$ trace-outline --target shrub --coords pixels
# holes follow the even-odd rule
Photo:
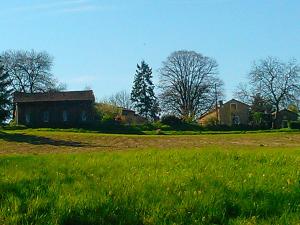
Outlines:
[[[290,121],[289,124],[289,128],[294,129],[300,129],[300,121]]]
[[[25,129],[28,128],[24,125],[17,125],[17,124],[15,120],[11,120],[7,125],[3,127],[4,129],[9,130],[18,130]]]
[[[267,114],[260,112],[251,112],[250,117],[250,123],[251,127],[255,128],[256,129],[270,129],[272,125],[272,118],[271,114]]]
[[[162,115],[161,122],[163,124],[168,125],[172,127],[178,127],[182,125],[183,123],[183,121],[179,118],[174,115],[164,115],[163,117]]]
[[[166,115],[161,118],[161,122],[162,126],[160,128],[163,130],[169,130],[188,131],[200,131],[204,129],[197,123],[195,122],[188,122],[181,119],[173,115]]]
[[[204,121],[204,126],[207,127],[213,127],[217,125],[218,123],[218,121],[216,117],[211,117],[207,119]]]
[[[95,109],[97,117],[99,120],[107,122],[107,121],[111,121],[115,120],[120,113],[121,109],[116,106],[105,103],[96,103],[95,105]]]
[[[215,125],[205,126],[205,129],[211,131],[241,131],[256,130],[260,128],[256,127],[255,127],[247,125],[242,124],[229,126],[224,124],[217,124],[219,125]]]
[[[161,129],[158,129],[155,131],[156,135],[163,135],[164,134]]]

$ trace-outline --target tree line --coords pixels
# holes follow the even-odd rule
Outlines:
[[[202,113],[212,108],[215,102],[215,96],[223,97],[223,82],[218,76],[218,64],[214,59],[207,57],[193,51],[187,51],[183,50],[173,52],[162,64],[162,66],[159,70],[159,75],[158,94],[156,97],[154,90],[154,86],[152,82],[152,71],[148,64],[144,61],[137,65],[136,73],[134,78],[133,87],[130,95],[133,108],[142,116],[154,120],[158,118],[159,113],[175,115],[186,121],[192,121]]]
[[[48,53],[44,51],[40,52],[33,50],[28,51],[24,50],[11,50],[3,52],[0,56],[0,124],[4,122],[8,118],[11,116],[12,108],[12,93],[17,92],[32,93],[41,92],[60,91],[66,89],[66,85],[58,81],[54,76],[52,72],[53,59]]]
[[[131,92],[121,91],[104,100],[104,102],[117,106],[135,110],[140,115],[150,120],[156,120],[162,114],[174,115],[185,121],[194,121],[202,114],[216,107],[216,99],[224,99],[224,84],[218,75],[218,64],[215,59],[203,55],[194,51],[181,50],[171,53],[162,64],[158,72],[158,84],[156,88],[153,82],[152,68],[144,61],[137,65]],[[293,105],[297,108],[299,103],[300,89],[300,68],[296,60],[284,62],[274,56],[254,62],[248,75],[248,82],[238,86],[234,94],[237,99],[251,105],[253,121],[264,123],[264,115],[275,111],[275,120],[280,109]],[[25,51],[10,51],[3,52],[0,56],[0,122],[5,120],[9,116],[11,99],[11,93],[15,91],[30,93],[56,91],[64,90],[66,86],[58,81],[51,72],[53,59],[47,52]]]
[[[159,71],[158,98],[160,109],[157,107],[157,103],[138,102],[139,98],[144,99],[143,95],[138,94],[143,90],[147,90],[146,85],[137,85],[142,79],[139,71],[141,67],[149,67],[144,61],[139,65],[131,94],[131,100],[135,109],[140,109],[142,104],[143,110],[137,112],[146,117],[145,109],[148,109],[148,114],[154,119],[158,112],[171,115],[175,115],[185,121],[194,121],[202,114],[217,106],[217,99],[224,99],[224,83],[218,76],[218,64],[214,59],[202,55],[193,51],[175,51],[163,63]],[[272,128],[276,128],[275,126],[280,109],[286,108],[298,113],[300,94],[300,66],[294,58],[286,63],[275,57],[266,57],[268,58],[254,62],[247,77],[247,83],[239,84],[234,93],[235,98],[250,105],[251,110],[250,115],[250,121],[253,126],[269,128],[271,123]],[[153,85],[150,81],[149,89],[152,91],[148,94],[155,102],[157,98],[153,94]]]
[[[287,62],[284,62],[277,58],[273,57],[266,57],[268,58],[254,62],[248,76],[248,82],[239,84],[235,92],[235,97],[251,105],[251,109],[252,121],[260,125],[267,123],[271,120],[272,128],[276,128],[275,126],[278,115],[280,109],[284,108],[288,108],[293,111],[298,113],[300,92],[300,67],[296,60],[292,59]],[[274,112],[274,119],[267,116]]]

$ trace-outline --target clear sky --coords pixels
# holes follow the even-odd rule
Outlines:
[[[269,56],[275,56],[285,60],[296,58],[300,63],[300,0],[167,0],[30,0],[0,0],[0,52],[11,49],[44,50],[54,57],[53,72],[58,79],[66,83],[68,90],[82,90],[86,86],[90,86],[98,99],[124,89],[130,91],[137,63],[144,59],[153,69],[153,73],[155,84],[158,79],[158,69],[169,54],[176,50],[193,50],[207,56],[215,58],[219,65],[219,77],[224,80],[227,99],[232,98],[232,91],[239,82],[244,81],[253,61]]]

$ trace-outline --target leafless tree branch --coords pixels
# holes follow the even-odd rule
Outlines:
[[[223,83],[217,76],[217,68],[218,66],[215,60],[192,51],[184,51],[177,51],[172,53],[163,64],[162,68],[160,70],[160,79],[159,83],[161,108],[168,113],[172,113],[188,120],[192,119],[204,112],[212,108],[214,104],[215,94],[214,88],[216,83],[219,96],[222,96],[223,87]]]

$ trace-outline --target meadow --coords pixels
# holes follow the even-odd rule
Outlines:
[[[186,135],[114,135],[93,133],[63,132],[28,129],[20,131],[0,131],[0,224],[88,224],[258,224],[300,224],[300,132],[220,134]]]

